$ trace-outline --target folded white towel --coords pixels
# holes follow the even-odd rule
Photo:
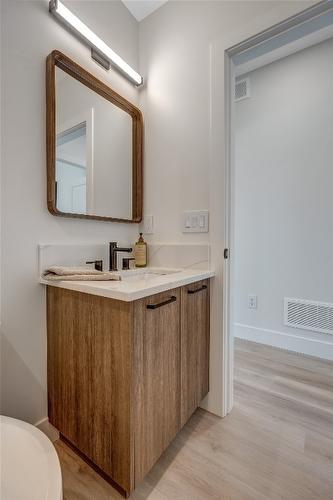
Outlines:
[[[43,272],[42,277],[47,280],[52,281],[104,281],[113,280],[118,281],[122,278],[118,275],[110,272],[105,272],[86,267],[75,267],[55,266],[51,266]]]

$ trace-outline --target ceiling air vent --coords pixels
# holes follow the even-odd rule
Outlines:
[[[234,99],[236,103],[237,102],[250,97],[250,83],[249,78],[244,78],[246,79],[236,80],[235,83]]]
[[[288,326],[322,333],[329,334],[333,334],[333,304],[313,301],[289,298],[284,298],[284,324]]]

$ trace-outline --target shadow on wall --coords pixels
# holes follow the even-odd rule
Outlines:
[[[19,415],[24,420],[31,421],[31,408],[40,408],[41,393],[46,401],[46,391],[26,364],[21,357],[15,350],[3,332],[1,331],[1,394],[0,413],[12,417]],[[13,394],[26,394],[26,402],[18,398],[12,397]],[[36,413],[35,421],[41,416]],[[36,421],[30,423],[36,424]]]

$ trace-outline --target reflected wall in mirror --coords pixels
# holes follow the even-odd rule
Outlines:
[[[55,215],[132,222],[140,222],[142,214],[142,119],[140,111],[133,105],[61,53],[55,50],[47,58],[47,124],[48,208]]]

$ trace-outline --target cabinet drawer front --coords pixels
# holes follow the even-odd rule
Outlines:
[[[209,391],[209,280],[204,280],[186,286],[182,288],[181,299],[181,406],[181,420],[183,426]]]
[[[136,483],[141,480],[154,464],[175,436],[181,426],[180,421],[180,288],[140,300],[136,302],[134,313],[134,333],[136,368],[136,387],[135,391],[137,412],[136,421],[135,444],[135,469]]]

